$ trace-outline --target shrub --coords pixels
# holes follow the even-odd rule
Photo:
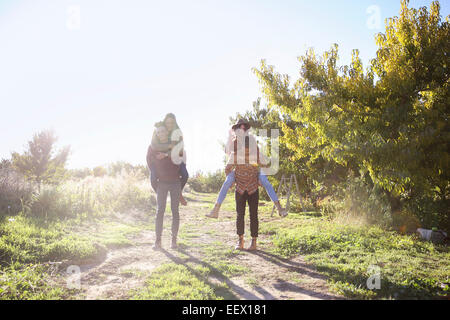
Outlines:
[[[25,215],[48,219],[67,218],[75,217],[80,214],[91,216],[115,211],[126,212],[133,209],[146,210],[151,209],[156,203],[155,195],[150,188],[150,184],[148,180],[143,180],[142,177],[124,173],[114,177],[107,176],[101,177],[94,177],[90,176],[78,181],[68,181],[58,186],[43,186],[40,192],[34,193],[26,206]]]
[[[192,177],[188,181],[188,183],[193,190],[197,192],[214,193],[219,192],[222,185],[225,179],[225,175],[223,170],[219,170],[213,173],[206,173],[198,172]]]
[[[28,202],[31,198],[33,190],[32,184],[27,182],[20,174],[9,168],[0,169],[0,215],[5,214],[15,214],[19,213],[22,209],[24,203]]]
[[[340,220],[344,219],[350,221],[366,224],[372,224],[387,227],[391,227],[393,221],[389,202],[382,190],[376,186],[372,187],[364,180],[364,177],[358,177],[350,176],[345,182],[340,185],[335,195],[326,197],[317,202],[322,214],[331,218]]]

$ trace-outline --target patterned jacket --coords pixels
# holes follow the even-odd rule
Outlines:
[[[225,174],[227,175],[234,169],[235,173],[236,191],[240,194],[244,194],[246,190],[249,195],[252,194],[258,190],[258,178],[260,161],[259,160],[259,150],[256,146],[256,154],[250,154],[250,151],[253,151],[252,148],[246,148],[243,146],[239,146],[241,150],[238,150],[238,146],[237,139],[233,140],[234,147],[234,151],[231,155],[225,169]]]

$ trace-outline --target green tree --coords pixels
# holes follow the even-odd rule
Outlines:
[[[85,178],[93,174],[91,169],[89,168],[83,168],[79,169],[71,169],[69,173],[72,178],[76,178],[81,179]]]
[[[66,172],[65,165],[71,148],[66,147],[59,151],[55,151],[55,145],[57,138],[52,131],[43,131],[34,135],[32,140],[28,142],[28,149],[22,154],[15,152],[12,153],[12,163],[15,169],[22,174],[27,179],[37,183],[40,191],[41,183],[50,183],[54,184],[60,182],[64,177]]]
[[[107,170],[103,167],[102,166],[98,166],[93,169],[93,175],[96,177],[102,177],[106,175],[107,174]]]
[[[12,167],[11,160],[7,159],[2,159],[0,162],[0,170],[5,169],[10,169]]]
[[[345,180],[348,173],[349,168],[338,164],[332,160],[326,160],[321,156],[315,157],[310,153],[304,154],[300,156],[285,143],[284,130],[280,130],[280,144],[279,148],[280,170],[275,176],[268,178],[276,189],[281,177],[284,173],[288,178],[291,174],[296,174],[299,182],[300,191],[311,199],[314,206],[318,199],[322,198],[334,192],[337,184]],[[270,129],[281,129],[282,126],[292,129],[305,125],[293,120],[290,115],[286,113],[280,112],[275,108],[271,108],[267,106],[262,107],[260,97],[253,104],[253,109],[242,114],[238,113],[235,117],[230,117],[231,123],[236,123],[237,119],[244,118],[248,120],[253,128],[252,130],[265,129],[270,133]]]
[[[429,12],[426,7],[418,9],[408,8],[409,1],[403,0],[399,16],[387,20],[385,33],[376,35],[377,53],[368,68],[364,69],[357,49],[353,51],[351,65],[338,66],[338,45],[334,46],[320,57],[312,49],[299,59],[301,66],[299,79],[292,85],[288,76],[277,73],[263,61],[259,69],[254,69],[262,85],[263,91],[271,109],[290,117],[295,124],[289,125],[282,122],[283,142],[300,159],[309,157],[309,163],[321,157],[327,161],[332,161],[342,166],[355,168],[373,184],[385,190],[394,211],[401,207],[401,200],[425,195],[431,199],[442,202],[441,210],[448,221],[449,181],[449,148],[450,128],[448,123],[450,96],[449,88],[450,42],[449,16],[442,22],[439,1],[433,1]]]

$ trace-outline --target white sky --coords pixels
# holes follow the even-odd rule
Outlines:
[[[22,151],[33,133],[45,129],[54,129],[59,138],[59,146],[70,145],[72,149],[68,167],[91,167],[122,159],[134,164],[145,164],[145,156],[155,121],[160,121],[168,111],[175,113],[185,137],[189,171],[193,174],[196,170],[211,171],[222,167],[223,152],[218,141],[226,139],[230,117],[251,108],[252,102],[261,95],[257,79],[251,70],[264,58],[280,72],[296,76],[299,65],[296,58],[312,46],[320,53],[336,42],[340,45],[342,61],[348,63],[352,49],[359,48],[364,62],[375,55],[374,34],[385,29],[370,29],[367,25],[368,15],[366,11],[369,6],[377,4],[381,14],[381,28],[384,18],[398,14],[400,2],[391,0],[371,1],[231,0],[216,1],[58,0],[0,0],[0,158],[9,158],[11,151]],[[76,16],[71,19],[71,8],[80,9],[80,23],[78,29]],[[449,15],[449,4],[442,0],[442,16]],[[427,5],[432,1],[419,0],[410,2],[412,6]]]

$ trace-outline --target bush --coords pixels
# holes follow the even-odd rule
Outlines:
[[[89,216],[111,212],[126,212],[133,209],[148,210],[152,208],[156,203],[155,195],[150,188],[150,184],[148,180],[143,180],[141,176],[137,176],[129,174],[122,174],[115,177],[106,176],[102,177],[94,177],[90,176],[78,181],[68,181],[58,186],[42,186],[41,191],[33,194],[30,200],[25,207],[24,213],[29,216],[50,219],[72,218],[81,214]]]
[[[420,226],[427,229],[431,229],[434,227],[450,232],[450,212],[448,209],[450,206],[450,199],[438,199],[424,195],[411,197],[411,198],[404,201],[404,206],[403,211],[407,212],[411,215],[414,215]]]
[[[358,177],[350,176],[345,182],[341,184],[335,195],[326,197],[317,202],[323,216],[327,216],[333,219],[343,219],[366,224],[371,224],[386,227],[391,227],[393,223],[390,204],[386,196],[381,189],[377,188],[376,186],[372,187],[365,181],[364,177]]]
[[[28,202],[31,198],[33,190],[33,186],[29,183],[18,173],[9,168],[0,169],[0,215],[5,214],[16,214],[23,210],[23,203]]]
[[[188,181],[189,186],[196,192],[215,193],[219,192],[222,185],[225,180],[225,174],[223,170],[219,170],[213,173],[209,173],[205,174],[201,172],[196,173],[193,178],[192,176]]]
[[[70,204],[66,200],[63,193],[59,189],[58,187],[48,186],[43,186],[39,192],[33,195],[29,206],[27,211],[34,217],[45,218],[60,218],[70,216],[71,210]]]

